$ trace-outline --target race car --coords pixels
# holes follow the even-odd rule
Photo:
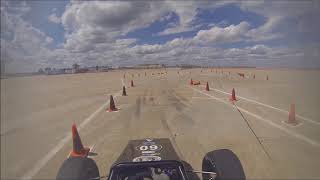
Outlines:
[[[202,160],[202,170],[198,171],[194,170],[191,165],[179,158],[169,138],[161,138],[155,139],[149,138],[137,140],[130,140],[124,150],[116,161],[112,166],[108,174],[104,176],[100,176],[99,170],[94,160],[88,157],[90,153],[87,148],[83,147],[78,133],[73,131],[73,150],[70,154],[69,158],[64,161],[58,172],[56,179],[59,180],[68,180],[72,179],[81,180],[97,180],[101,179],[116,180],[171,180],[182,180],[201,179],[196,174],[202,174],[202,180],[211,180],[215,179],[219,180],[224,179],[245,179],[245,175],[240,161],[236,155],[231,150],[223,149],[215,150],[207,153]]]

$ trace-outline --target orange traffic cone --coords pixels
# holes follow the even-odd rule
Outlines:
[[[209,85],[207,81],[206,85],[206,89],[205,87],[206,91],[209,91]]]
[[[131,87],[134,87],[134,84],[132,79],[131,82]]]
[[[289,114],[288,121],[287,122],[288,124],[297,125],[298,123],[296,119],[295,110],[295,104],[291,104]]]
[[[118,111],[118,110],[115,106],[114,100],[112,95],[110,95],[110,104],[109,109],[106,110],[109,112]]]
[[[233,87],[232,92],[232,94],[230,98],[231,101],[236,101],[235,91]]]
[[[123,88],[122,96],[127,96],[126,89],[124,85]]]
[[[193,85],[193,81],[191,77],[190,84],[191,85]]]
[[[84,147],[82,143],[76,127],[75,123],[73,123],[72,128],[72,136],[73,144],[73,148],[69,155],[69,157],[79,157],[77,156],[83,157],[87,157],[89,153],[90,149],[91,148]]]

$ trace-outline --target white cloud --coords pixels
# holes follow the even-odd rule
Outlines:
[[[304,33],[303,36],[308,37],[317,37],[320,30],[320,23],[317,22],[320,15],[320,1],[292,1],[288,0],[286,1],[242,1],[237,3],[242,10],[247,11],[253,12],[259,15],[261,15],[267,18],[267,20],[265,24],[251,31],[248,35],[255,41],[261,41],[277,39],[286,36],[292,36],[291,32],[297,32]],[[282,27],[288,28],[288,25],[290,30],[288,30],[279,32],[279,29],[284,28]],[[294,23],[290,25],[286,24],[289,21],[293,21]]]
[[[48,51],[46,47],[48,45],[54,40],[38,29],[34,27],[29,23],[22,19],[23,15],[31,9],[24,3],[17,5],[13,6],[8,2],[4,7],[1,12],[1,61],[6,62],[6,71],[11,72],[28,71],[32,71],[36,67],[42,64],[43,59],[45,58]]]
[[[59,24],[61,21],[62,20],[58,17],[57,16],[54,12],[53,14],[51,14],[48,18],[48,20],[54,23]]]
[[[70,50],[77,51],[87,51],[94,50],[97,44],[104,43],[115,43],[116,39],[123,35],[133,30],[145,27],[164,16],[168,12],[164,7],[163,9],[164,4],[155,2],[151,3],[146,1],[121,1],[113,2],[109,1],[105,2],[99,1],[88,1],[80,2],[76,1],[75,3],[71,3],[66,9],[62,16],[62,23],[67,31],[66,42],[65,47]]]
[[[196,29],[190,26],[181,26],[177,25],[179,26],[170,27],[161,32],[157,33],[157,35],[161,35],[159,36],[166,35],[175,34],[185,32],[192,31]]]
[[[251,54],[256,55],[264,55],[268,53],[269,51],[270,53],[270,48],[264,45],[259,44],[257,45],[256,45],[252,47],[246,48],[250,51],[247,53]]]
[[[206,43],[210,42],[215,43],[222,43],[235,42],[241,40],[248,31],[250,26],[249,23],[245,22],[242,22],[237,25],[231,25],[227,27],[223,28],[219,27],[212,27],[211,29],[207,30],[200,30],[194,38],[194,40],[198,41],[200,43]]]
[[[172,27],[169,27],[161,32],[158,33],[158,35],[166,35],[175,34],[183,32],[193,31],[197,29],[197,25],[193,24],[194,20],[196,20],[196,16],[198,13],[199,9],[210,9],[208,8],[214,9],[233,2],[232,0],[228,1],[178,1],[174,1],[168,0],[166,1],[165,2],[166,6],[165,7],[170,11],[174,12],[179,18],[179,22]]]

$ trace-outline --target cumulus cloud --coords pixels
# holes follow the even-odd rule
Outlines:
[[[270,53],[270,48],[265,45],[261,44],[257,44],[259,45],[253,45],[255,46],[245,48],[248,52],[249,55],[266,55],[269,51]]]
[[[246,1],[236,2],[243,11],[249,11],[268,18],[265,24],[257,28],[252,30],[248,35],[255,41],[263,41],[277,39],[286,36],[292,36],[293,32],[297,33],[298,32],[303,33],[302,35],[305,37],[317,37],[320,30],[320,25],[317,21],[316,18],[320,16],[320,1],[291,1]],[[284,31],[279,32],[280,28],[281,29],[287,29]],[[286,23],[292,21],[295,23],[289,24]]]
[[[1,61],[6,61],[6,67],[7,71],[17,72],[25,70],[29,71],[34,70],[34,68],[42,64],[43,58],[46,58],[46,53],[49,50],[45,47],[48,45],[54,40],[45,34],[45,33],[34,27],[29,23],[23,20],[21,17],[31,9],[24,3],[17,5],[12,6],[10,3],[6,3],[4,7],[1,11]]]
[[[237,25],[231,25],[227,27],[223,28],[219,27],[214,27],[208,30],[200,30],[194,38],[195,40],[200,42],[203,43],[209,42],[216,43],[220,43],[235,42],[241,40],[248,31],[250,26],[249,23],[245,22],[242,22]]]
[[[234,2],[232,0],[228,1],[178,1],[174,1],[168,0],[163,3],[167,4],[165,6],[168,10],[169,11],[173,12],[179,17],[179,21],[172,26],[167,28],[161,32],[158,33],[159,36],[166,35],[175,34],[184,32],[193,31],[197,30],[198,26],[198,25],[193,24],[196,19],[197,14],[200,9],[213,9],[218,8],[227,4],[230,4]]]
[[[66,10],[62,16],[62,23],[68,33],[65,47],[70,50],[87,52],[94,49],[96,44],[103,43],[114,43],[117,38],[126,34],[131,31],[145,27],[149,25],[164,16],[168,12],[163,3],[143,1],[119,1],[113,2],[109,1],[105,2],[99,1],[88,1],[80,2],[76,1],[67,6]]]
[[[59,24],[61,21],[62,20],[58,17],[57,16],[54,12],[53,14],[51,14],[48,18],[48,20],[54,23]]]

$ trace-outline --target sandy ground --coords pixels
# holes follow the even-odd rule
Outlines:
[[[255,69],[225,69],[221,70],[201,69],[184,70],[168,69],[166,74],[157,74],[166,70],[134,70],[81,74],[1,79],[1,179],[31,178],[36,179],[54,179],[59,167],[67,157],[71,149],[71,123],[76,123],[84,144],[88,146],[94,146],[98,156],[93,157],[98,164],[101,175],[106,175],[111,165],[122,151],[129,139],[165,137],[170,138],[179,156],[192,165],[194,169],[201,169],[201,162],[204,154],[215,149],[228,148],[235,152],[241,161],[248,179],[301,179],[320,178],[320,94],[320,71]],[[284,123],[288,118],[288,111],[291,103],[295,103],[298,125],[294,126]],[[120,111],[111,113],[105,112],[110,94],[115,95],[115,102]],[[233,105],[229,100],[231,88],[235,88],[238,101]],[[190,78],[201,81],[201,86],[189,86]],[[120,96],[123,83],[127,86],[128,97]],[[204,82],[209,82],[210,91],[204,91]],[[134,80],[135,87],[129,87],[130,80]],[[238,73],[245,73],[245,78],[239,77]]]

